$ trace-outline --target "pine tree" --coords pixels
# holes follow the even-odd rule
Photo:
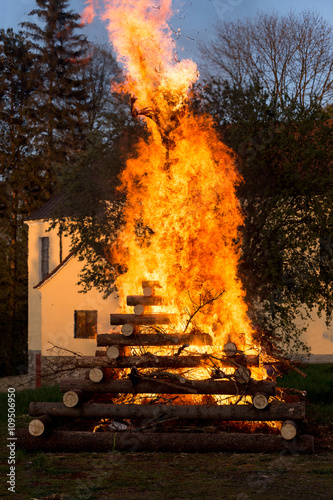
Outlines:
[[[39,24],[28,22],[22,23],[28,38],[31,42],[35,56],[36,78],[40,84],[35,98],[34,107],[37,131],[34,146],[38,151],[43,151],[46,165],[46,180],[54,183],[56,176],[64,162],[70,160],[85,147],[85,129],[87,122],[85,81],[82,71],[89,59],[87,53],[89,45],[84,35],[75,33],[82,28],[79,14],[68,10],[69,2],[65,0],[36,0],[37,7],[28,14],[39,18]]]

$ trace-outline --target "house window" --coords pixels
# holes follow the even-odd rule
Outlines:
[[[40,239],[40,269],[41,279],[44,279],[49,273],[49,237],[43,237],[41,238]]]
[[[97,310],[76,310],[74,317],[74,338],[95,338],[97,331]]]

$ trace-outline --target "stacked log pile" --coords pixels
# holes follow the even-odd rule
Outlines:
[[[191,380],[184,376],[184,369],[197,369],[209,361],[209,354],[185,354],[188,345],[211,346],[213,341],[210,336],[196,331],[188,334],[167,333],[155,325],[168,325],[173,320],[168,314],[147,313],[144,308],[162,304],[164,300],[155,293],[152,283],[143,282],[143,295],[127,296],[127,304],[134,307],[134,314],[111,314],[111,325],[121,325],[121,333],[97,334],[97,347],[105,350],[96,350],[96,356],[75,358],[75,367],[88,369],[86,378],[64,378],[60,384],[64,403],[32,402],[28,411],[33,418],[28,431],[19,430],[17,436],[19,446],[29,450],[67,451],[82,450],[91,451],[114,450],[145,451],[235,451],[268,452],[284,450],[299,452],[312,452],[314,447],[313,436],[300,436],[298,430],[298,423],[305,420],[305,403],[284,403],[275,399],[276,385],[273,380],[252,380],[250,367],[259,363],[256,356],[244,356],[231,341],[224,346],[224,357],[219,360],[219,367],[214,369],[210,378],[205,380]],[[268,434],[218,431],[215,424],[220,422],[282,422],[280,435]],[[110,419],[114,424],[106,433],[56,430],[54,423],[63,421],[71,419]],[[156,355],[149,352],[131,354],[131,348],[143,349],[147,347],[181,346],[171,355]],[[183,404],[174,404],[170,395],[192,399],[204,394],[210,404]],[[238,403],[247,395],[246,404],[217,404],[212,396],[236,397]],[[165,422],[192,422],[192,428],[186,425],[177,432],[160,426]],[[134,398],[142,393],[146,404],[133,403]],[[224,375],[223,366],[234,367],[232,376]],[[108,397],[107,402],[96,402],[96,395]],[[119,378],[120,372],[124,377],[124,369],[128,372],[125,378]],[[154,326],[147,334],[147,325]]]

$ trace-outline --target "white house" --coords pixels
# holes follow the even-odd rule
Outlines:
[[[106,333],[111,331],[110,320],[110,313],[115,313],[119,305],[116,293],[112,295],[107,299],[103,299],[102,294],[95,289],[82,294],[78,285],[78,276],[84,264],[71,252],[69,238],[60,235],[57,229],[50,229],[50,222],[46,221],[54,215],[54,210],[60,198],[54,197],[26,221],[28,228],[28,328],[29,372],[32,376],[36,376],[36,384],[40,386],[41,371],[50,356],[60,355],[67,356],[74,352],[84,355],[95,355],[97,333]],[[63,350],[54,349],[54,345],[63,348]]]

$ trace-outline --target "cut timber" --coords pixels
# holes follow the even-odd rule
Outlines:
[[[128,323],[136,325],[151,325],[166,324],[164,325],[170,324],[172,315],[164,314],[150,314],[139,316],[132,314],[110,314],[110,321],[111,325],[122,325]]]
[[[146,452],[219,452],[223,451],[234,452],[270,453],[283,451],[293,453],[314,453],[314,441],[313,436],[302,435],[292,442],[284,440],[281,436],[261,434],[227,433],[169,433],[135,432],[126,431],[120,432],[103,432],[99,433],[87,432],[54,431],[51,436],[38,440],[34,439],[25,429],[16,429],[17,446],[28,451],[43,451],[76,452],[86,451],[95,452],[115,451]]]
[[[268,406],[268,399],[266,395],[261,393],[256,393],[253,397],[252,401],[255,408],[261,410],[262,410]]]
[[[143,304],[136,304],[134,307],[134,314],[137,316],[141,316],[144,312],[145,308]]]
[[[40,436],[46,433],[50,430],[51,424],[51,419],[49,415],[45,414],[46,415],[41,415],[36,419],[32,420],[29,424],[28,430],[30,435],[36,437]]]
[[[276,385],[274,381],[257,381],[251,380],[246,387],[230,381],[200,380],[187,380],[185,384],[178,384],[176,388],[170,387],[169,383],[161,379],[148,379],[145,376],[145,380],[138,379],[134,387],[130,379],[101,381],[98,385],[86,379],[62,379],[60,383],[61,391],[66,392],[73,389],[80,389],[87,392],[134,393],[167,394],[182,394],[187,393],[191,390],[198,394],[222,394],[231,395],[248,394],[253,395],[258,392],[263,392],[269,395],[275,395]]]
[[[126,323],[127,324],[122,325],[121,330],[122,335],[127,336],[131,336],[134,332],[135,329],[134,325]]]
[[[287,440],[291,440],[294,439],[297,433],[297,426],[295,422],[291,420],[287,420],[283,423],[280,431],[283,438]]]
[[[177,345],[182,345],[187,343],[193,345],[212,345],[212,338],[207,334],[196,335],[186,334],[173,335],[161,334],[137,334],[134,339],[131,337],[127,338],[119,334],[97,334],[97,345],[100,346],[120,345],[127,346],[154,346]]]
[[[143,293],[145,297],[151,297],[154,293],[154,291],[152,287],[147,286],[143,288]]]
[[[84,391],[78,390],[73,390],[66,392],[63,396],[63,401],[64,405],[68,408],[72,408],[78,405],[79,405],[79,403],[83,401],[84,397]]]
[[[159,296],[148,296],[142,295],[144,296],[138,295],[131,295],[127,296],[127,305],[130,306],[143,305],[150,306],[159,305],[163,303],[163,298]]]
[[[120,355],[120,351],[119,347],[115,345],[111,345],[107,350],[107,352],[106,353],[108,358],[112,360],[117,359]]]
[[[95,383],[99,383],[103,378],[103,372],[100,368],[94,367],[89,371],[88,376],[91,381]]]
[[[305,403],[279,403],[271,404],[268,409],[258,410],[249,405],[182,405],[148,404],[144,405],[134,404],[114,404],[84,403],[78,408],[66,408],[61,403],[31,402],[29,406],[29,412],[31,416],[48,415],[55,417],[67,417],[76,418],[80,417],[89,418],[109,418],[132,419],[177,419],[197,419],[225,421],[273,421],[287,419],[290,415],[291,409],[295,419],[301,420],[305,418]]]
[[[119,356],[119,347],[117,351],[113,349],[110,353],[114,352],[115,357],[107,357],[105,354],[104,358],[100,357],[83,357],[77,358],[75,366],[78,368],[90,368],[98,366],[100,368],[129,368],[133,367],[142,368],[148,368],[153,367],[162,368],[183,368],[200,366],[201,362],[207,359],[206,355],[176,356],[157,356],[150,353],[143,354],[142,356]],[[110,346],[109,350],[116,347],[117,346]]]
[[[230,357],[234,356],[237,352],[237,347],[233,342],[229,342],[224,345],[224,349],[223,349],[226,355],[226,356]]]

